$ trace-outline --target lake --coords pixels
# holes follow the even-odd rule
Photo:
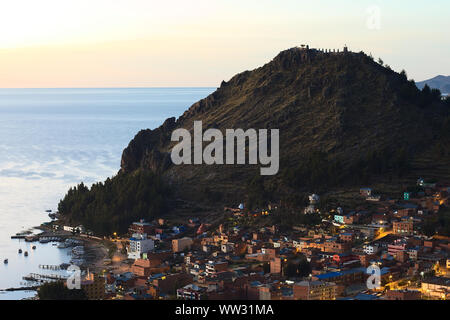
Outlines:
[[[70,187],[82,181],[88,185],[116,174],[120,167],[121,152],[140,129],[159,127],[167,117],[179,116],[195,102],[213,92],[216,88],[109,88],[107,89],[0,89],[0,289],[20,287],[23,282],[22,277],[33,272],[44,273],[38,268],[39,264],[59,264],[70,260],[66,250],[57,248],[50,243],[44,244],[36,244],[36,250],[31,250],[30,245],[22,240],[10,240],[11,235],[24,231],[50,220],[45,210],[56,210],[59,201]],[[0,300],[9,299],[20,299],[36,295],[33,291],[0,292]],[[28,250],[29,257],[18,254],[18,249]],[[5,257],[9,260],[9,264],[2,264]]]

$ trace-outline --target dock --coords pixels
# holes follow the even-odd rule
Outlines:
[[[65,270],[60,266],[62,265],[41,265],[40,263],[39,268],[39,269],[48,270],[56,271]]]
[[[21,279],[28,281],[38,282],[41,283],[57,281],[64,281],[68,279],[69,278],[61,275],[51,274],[50,275],[42,274],[32,273],[27,276],[25,276]]]

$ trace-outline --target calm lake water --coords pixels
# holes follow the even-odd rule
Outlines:
[[[157,127],[168,117],[179,116],[195,102],[213,92],[214,88],[128,88],[126,89],[0,89],[0,289],[22,286],[22,277],[33,272],[45,273],[38,268],[39,264],[51,264],[56,265],[70,260],[66,250],[56,248],[51,244],[36,244],[36,250],[31,250],[31,245],[21,240],[11,240],[10,236],[50,220],[44,210],[56,210],[59,201],[70,187],[82,181],[88,184],[104,179],[117,173],[120,166],[121,152],[140,129]],[[18,291],[5,293],[0,292],[0,299],[19,299],[34,296],[35,292]],[[27,257],[18,254],[18,249],[26,250],[31,254]],[[2,264],[5,258],[9,258],[9,264]]]

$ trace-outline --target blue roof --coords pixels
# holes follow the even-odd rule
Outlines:
[[[404,204],[399,204],[399,206],[404,208],[415,209],[419,207],[415,204],[410,203],[406,203]]]
[[[292,296],[293,294],[293,290],[292,288],[284,287],[280,290],[282,291],[282,295],[285,296]]]
[[[383,275],[389,273],[390,269],[389,267],[384,267],[379,271],[381,271],[381,275]]]
[[[263,284],[259,281],[254,281],[249,284],[253,287],[254,287],[262,285]]]
[[[316,277],[320,280],[323,280],[345,275],[350,274],[362,272],[365,273],[366,268],[360,267],[362,268],[356,268],[348,270],[346,270],[338,272],[331,272],[323,274],[318,275],[314,276]]]
[[[355,296],[354,297],[355,300],[375,300],[379,299],[378,297],[370,294],[360,293]]]
[[[162,277],[166,274],[160,273],[159,274],[155,274],[150,277],[149,279],[157,279]]]

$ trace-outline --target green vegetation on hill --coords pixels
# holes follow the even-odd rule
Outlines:
[[[278,198],[297,192],[309,192],[334,186],[367,183],[374,177],[384,176],[388,180],[402,177],[411,170],[410,160],[436,143],[442,121],[448,113],[449,108],[441,101],[440,92],[427,86],[420,91],[413,80],[408,80],[406,72],[398,73],[363,53],[325,53],[315,50],[294,48],[280,52],[271,62],[255,70],[242,72],[220,86],[214,93],[191,106],[179,119],[168,119],[160,128],[139,132],[123,152],[121,172],[130,172],[142,168],[159,172],[180,190],[179,196],[189,200],[201,201],[206,196],[201,191],[206,189],[211,197],[226,202],[246,201],[259,207],[267,198],[267,193]],[[193,121],[203,121],[203,128],[217,128],[223,131],[228,128],[278,128],[280,132],[280,171],[277,176],[264,178],[264,187],[252,180],[258,170],[257,166],[220,166],[192,165],[174,166],[167,159],[171,149],[170,132],[176,128],[192,129]]]
[[[422,232],[428,236],[432,236],[436,234],[445,236],[450,237],[450,208],[442,208],[438,214],[425,219],[424,223],[422,225]]]
[[[40,300],[87,300],[86,294],[83,290],[79,289],[73,289],[71,290],[66,287],[63,282],[59,281],[55,282],[46,283],[40,286],[38,290],[38,296]]]
[[[124,233],[131,222],[136,221],[142,218],[149,220],[163,214],[166,209],[166,197],[169,193],[168,189],[163,183],[158,175],[149,171],[139,170],[131,174],[119,174],[111,179],[108,178],[104,183],[100,182],[92,185],[90,189],[82,183],[75,187],[70,189],[63,199],[59,202],[58,209],[65,218],[74,223],[80,223],[88,229],[92,231],[96,234],[105,235],[109,235],[115,232]]]
[[[119,175],[102,183],[95,184],[90,190],[82,184],[70,190],[60,204],[60,212],[70,219],[84,224],[88,229],[101,234],[124,231],[130,222],[139,218],[152,218],[165,212],[167,200],[179,199],[200,207],[204,204],[220,206],[245,202],[247,208],[260,208],[271,202],[281,201],[283,206],[293,210],[306,205],[305,195],[311,192],[321,193],[338,188],[358,187],[374,181],[392,183],[408,177],[425,177],[428,172],[440,177],[450,176],[448,162],[450,154],[450,100],[441,101],[440,91],[426,86],[420,91],[412,80],[408,80],[406,72],[398,73],[362,52],[326,53],[312,49],[294,48],[280,52],[272,61],[257,69],[240,73],[221,85],[214,93],[192,105],[180,118],[168,118],[159,128],[140,131],[124,150]],[[216,128],[222,131],[232,128],[280,129],[280,169],[278,175],[261,177],[258,165],[174,165],[170,159],[172,131],[178,128],[192,129],[194,121],[201,121],[204,129]],[[286,216],[285,221],[313,224],[315,220],[294,221],[302,218]],[[161,181],[170,185],[172,194],[168,194]]]
[[[290,277],[288,278],[299,277],[306,277],[310,275],[312,270],[310,263],[309,263],[304,255],[301,255],[300,258],[296,259],[292,261],[289,261],[284,272],[285,276]]]

